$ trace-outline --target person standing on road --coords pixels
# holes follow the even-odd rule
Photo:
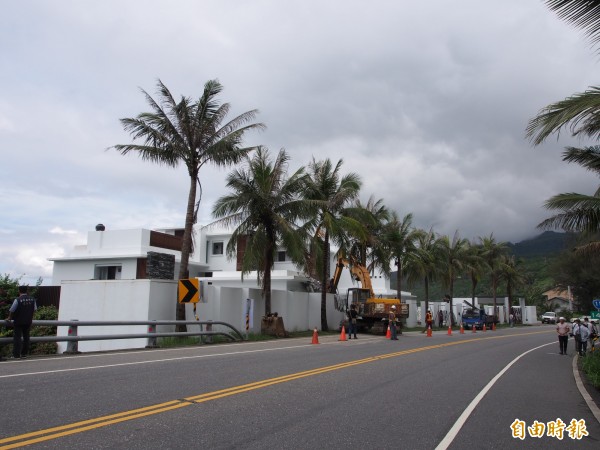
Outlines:
[[[352,334],[354,334],[354,338],[357,339],[357,321],[358,313],[357,313],[355,304],[352,304],[348,315],[349,317],[349,339],[351,339]]]
[[[568,323],[566,323],[564,317],[560,317],[557,326],[556,331],[557,329],[560,351],[560,355],[566,355],[567,353],[568,336],[570,331],[570,327]]]
[[[596,338],[598,334],[598,330],[594,324],[594,323],[590,322],[588,318],[586,316],[584,319],[584,325],[588,328],[589,332],[589,342],[591,351],[594,351],[594,338]]]
[[[444,321],[443,313],[440,308],[440,310],[438,312],[438,327],[441,329],[443,326],[443,319]]]
[[[392,305],[390,309],[389,316],[389,325],[391,333],[391,340],[398,340],[397,335],[396,324],[397,326],[396,310],[396,306]]]
[[[587,343],[590,335],[589,328],[585,325],[581,323],[580,319],[576,319],[575,324],[573,327],[573,334],[575,338],[576,342],[577,351],[580,356],[585,356],[587,349]]]
[[[28,286],[19,286],[19,297],[14,300],[9,310],[8,321],[13,321],[13,358],[23,358],[27,356],[29,352],[30,336],[30,330],[34,313],[37,308],[36,302],[34,298],[28,295]]]

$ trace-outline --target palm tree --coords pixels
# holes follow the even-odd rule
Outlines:
[[[467,261],[468,251],[470,244],[468,240],[460,237],[457,229],[452,240],[447,236],[442,236],[439,240],[441,258],[443,270],[442,278],[446,287],[449,288],[449,311],[451,324],[454,325],[454,317],[452,311],[453,305],[454,283],[460,273],[464,272]]]
[[[360,176],[354,172],[343,176],[340,173],[343,160],[339,160],[335,167],[329,159],[322,161],[317,161],[313,158],[308,167],[309,177],[308,176],[304,194],[304,198],[310,201],[313,209],[313,219],[307,223],[314,229],[312,246],[317,243],[322,252],[321,283],[321,326],[324,331],[328,330],[326,308],[326,288],[329,272],[329,249],[330,241],[338,245],[340,249],[347,250],[350,244],[348,235],[348,231],[357,237],[364,231],[361,223],[347,214],[347,205],[357,198],[361,185]]]
[[[281,149],[274,162],[270,162],[268,149],[259,148],[251,159],[247,157],[246,168],[235,169],[227,178],[227,186],[232,192],[218,199],[213,208],[213,217],[221,219],[216,222],[226,225],[237,225],[230,238],[227,248],[227,254],[231,257],[236,254],[239,238],[248,238],[242,264],[242,274],[256,269],[265,304],[265,315],[271,314],[271,274],[279,244],[285,247],[287,255],[297,264],[302,264],[304,253],[304,239],[298,231],[297,222],[307,215],[307,203],[300,197],[305,184],[305,176],[303,166],[287,178],[287,165],[290,157]]]
[[[495,239],[492,232],[489,237],[480,237],[481,251],[481,256],[487,265],[492,286],[493,296],[493,310],[495,315],[497,316],[497,291],[500,275],[499,268],[502,256],[506,254],[507,248],[506,243],[498,243]]]
[[[485,270],[486,264],[480,253],[482,249],[480,245],[471,244],[468,253],[466,260],[466,267],[471,283],[471,294],[472,304],[474,307],[477,286]]]
[[[361,232],[359,236],[350,236],[352,241],[348,256],[368,269],[372,274],[375,269],[379,268],[389,276],[389,264],[390,260],[387,254],[384,239],[384,228],[390,217],[390,212],[384,204],[382,199],[375,201],[372,195],[364,206],[359,199],[356,200],[354,208],[347,211],[349,215],[362,223],[364,228]]]
[[[592,86],[583,93],[579,93],[543,108],[529,123],[527,127],[527,135],[535,145],[539,145],[549,136],[554,133],[559,134],[562,129],[571,123],[570,130],[572,135],[587,136],[596,139],[600,136],[600,117],[598,113],[600,109],[600,87]],[[600,43],[600,2],[596,0],[545,0],[549,9],[557,13],[558,17],[584,30],[593,45]]]
[[[425,293],[425,311],[429,311],[429,284],[436,280],[439,271],[440,261],[440,242],[432,228],[427,232],[420,230],[416,230],[415,234],[416,238],[415,245],[417,251],[409,254],[405,266],[405,272],[409,283],[422,281]]]
[[[528,123],[526,134],[536,146],[544,142],[546,138],[555,133],[559,135],[562,130],[568,127],[571,135],[581,137],[585,136],[597,140],[600,136],[600,87],[592,86],[587,90],[545,107]],[[544,207],[561,212],[538,225],[541,228],[562,228],[567,231],[575,231],[594,232],[600,230],[600,188],[592,196],[574,193],[560,194],[549,199]],[[560,18],[584,30],[593,45],[600,43],[600,2],[584,0],[545,0],[548,7],[557,13]],[[597,172],[600,164],[597,147],[590,147],[586,149],[567,148],[563,160],[570,162],[578,162],[585,166],[589,161],[594,165],[586,167]],[[593,241],[579,249],[585,251],[600,252],[600,242]]]
[[[555,228],[571,231],[592,234],[600,230],[600,188],[592,195],[573,193],[567,193],[559,194],[546,201],[545,208],[560,212],[542,222],[537,227],[546,229]],[[564,161],[577,163],[590,170],[600,175],[600,146],[594,146],[581,149],[568,146],[563,154]],[[600,250],[600,242],[593,240],[579,248],[582,250]]]
[[[258,111],[252,110],[239,115],[224,123],[230,109],[229,103],[218,104],[216,98],[222,90],[221,84],[216,80],[211,80],[206,83],[202,94],[197,100],[182,96],[177,103],[168,89],[159,79],[158,84],[157,101],[142,89],[152,111],[139,114],[136,118],[126,118],[120,119],[123,128],[131,134],[134,140],[143,140],[141,144],[114,145],[115,149],[124,155],[136,151],[142,159],[173,167],[183,164],[187,169],[190,179],[180,264],[179,279],[187,279],[189,259],[192,248],[192,240],[193,226],[196,222],[199,203],[196,203],[198,188],[201,188],[199,173],[201,168],[208,163],[223,167],[238,163],[249,152],[256,147],[242,147],[243,138],[246,132],[253,129],[263,129],[264,125],[260,123],[251,123]],[[185,320],[185,305],[178,303],[176,313],[177,320]]]
[[[398,299],[401,299],[402,285],[402,280],[405,275],[405,270],[408,262],[412,256],[417,253],[418,249],[415,243],[418,238],[421,231],[412,227],[412,213],[408,213],[401,220],[394,210],[389,221],[385,228],[385,240],[389,248],[389,254],[390,260],[394,260],[397,267],[396,283],[396,287]]]
[[[499,281],[506,283],[506,289],[509,300],[509,306],[513,307],[512,296],[513,290],[525,286],[527,279],[521,267],[521,260],[517,259],[514,255],[505,254],[501,256],[499,267]]]

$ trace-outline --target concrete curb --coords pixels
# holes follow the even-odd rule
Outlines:
[[[575,354],[577,355],[573,359],[572,367],[573,369],[573,373],[577,387],[585,401],[587,405],[600,425],[600,409],[588,392],[585,387],[579,373],[578,365],[579,355]]]

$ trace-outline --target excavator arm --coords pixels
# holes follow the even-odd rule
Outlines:
[[[374,293],[370,276],[368,269],[360,264],[354,263],[345,258],[339,257],[333,277],[333,286],[335,290],[337,288],[343,268],[348,268],[353,278],[361,283],[361,289],[368,289],[370,293],[370,297],[374,297]]]

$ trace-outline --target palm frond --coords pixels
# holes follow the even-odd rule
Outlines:
[[[539,112],[537,116],[530,120],[526,129],[526,135],[531,141],[536,146],[540,144],[548,137],[555,132],[558,138],[562,129],[569,126],[570,131],[574,136],[581,135],[596,138],[600,137],[600,88],[593,86],[583,93],[579,93],[558,102],[548,105]]]
[[[600,1],[596,0],[546,0],[546,4],[550,10],[556,12],[559,18],[584,30],[585,34],[593,44],[597,44],[600,40]]]

